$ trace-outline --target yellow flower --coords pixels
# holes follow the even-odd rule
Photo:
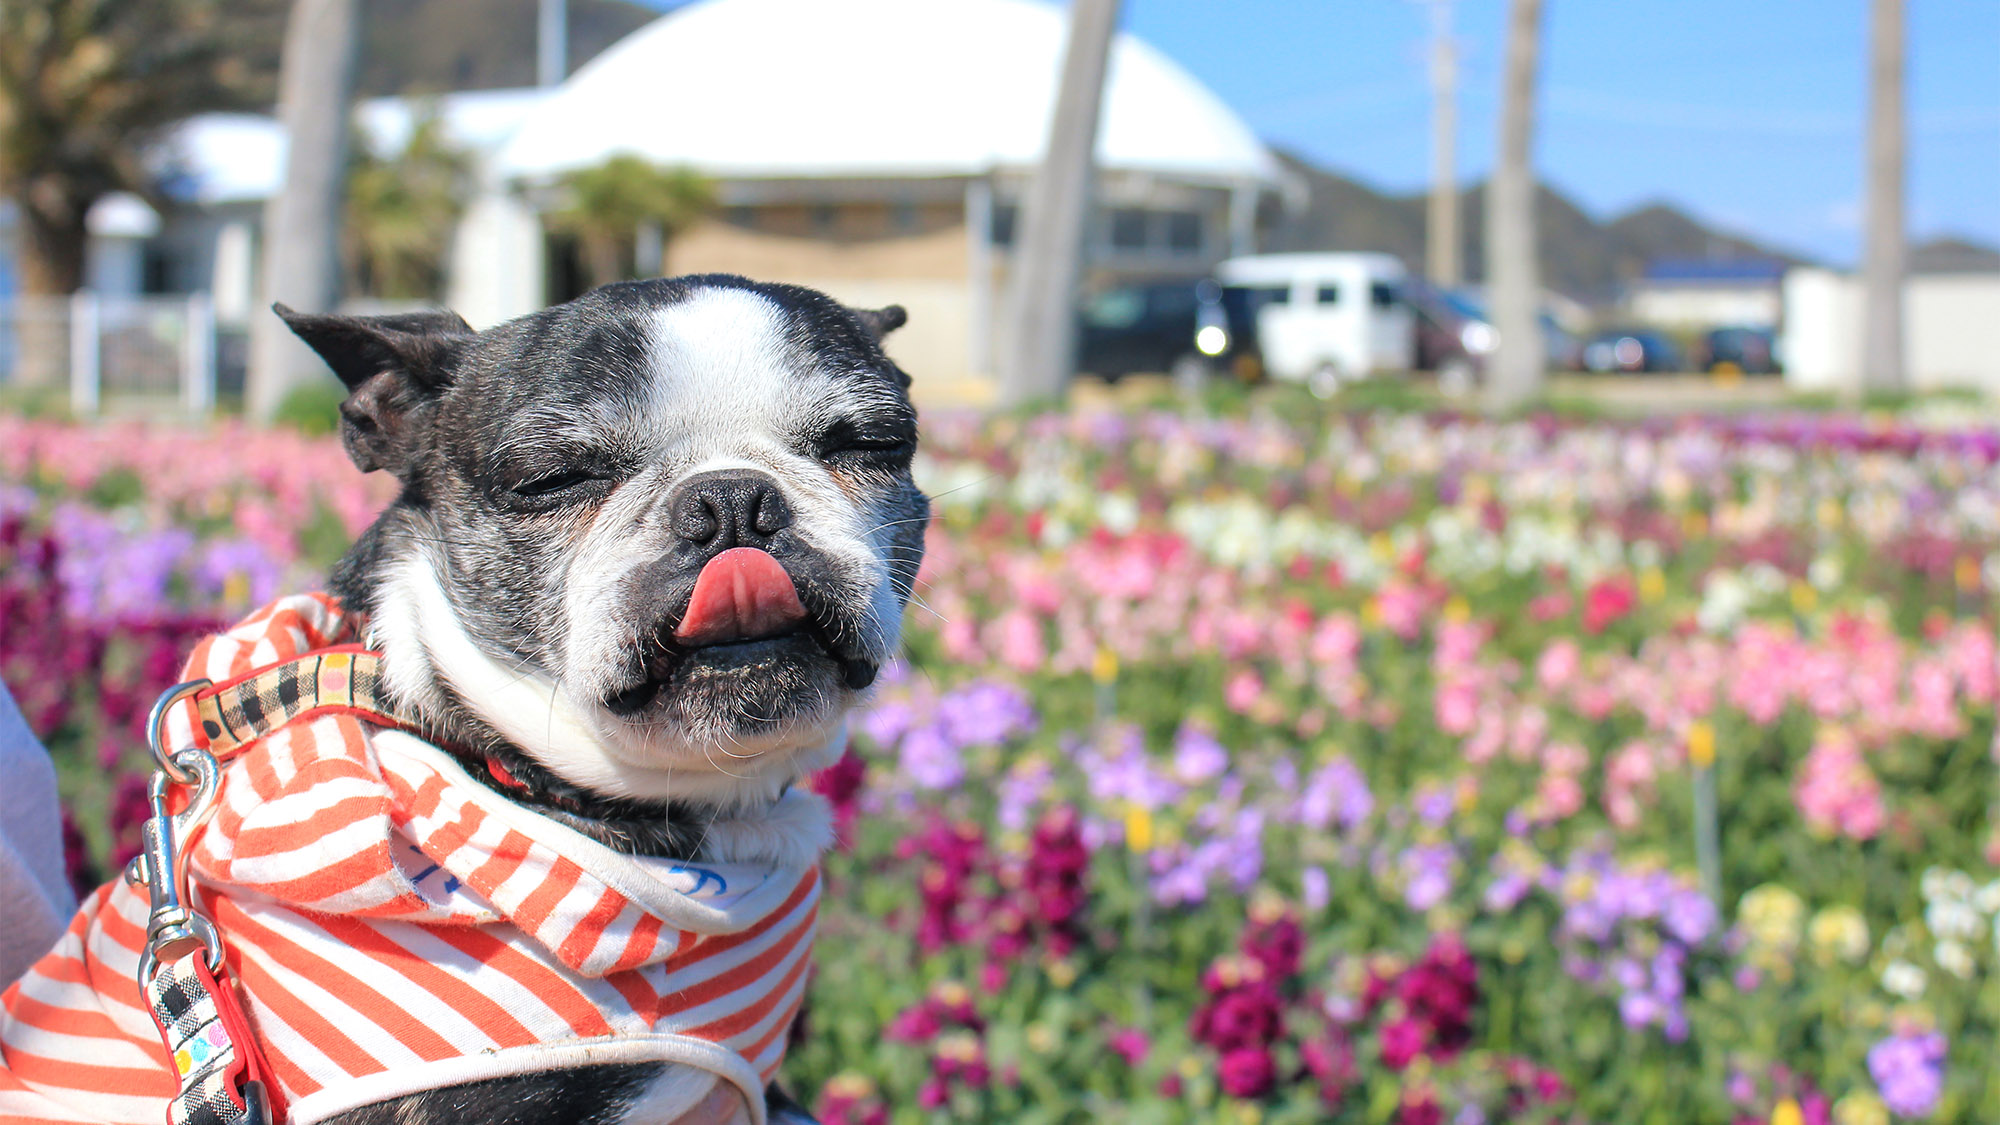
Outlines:
[[[1152,849],[1154,842],[1154,826],[1151,812],[1143,806],[1133,803],[1128,804],[1125,817],[1125,839],[1128,847],[1134,852],[1144,854]]]
[[[1471,610],[1469,604],[1463,596],[1454,595],[1446,604],[1443,610],[1444,619],[1453,624],[1461,624],[1469,620],[1471,616]]]
[[[1192,1056],[1184,1056],[1177,1065],[1177,1071],[1183,1079],[1192,1080],[1201,1076],[1204,1072],[1205,1068],[1201,1060]]]
[[[1705,536],[1708,529],[1708,520],[1705,514],[1699,511],[1690,511],[1683,517],[1683,531],[1685,536],[1691,539],[1697,539]]]
[[[1067,990],[1075,981],[1079,973],[1074,962],[1066,957],[1049,960],[1046,966],[1046,972],[1050,981],[1058,989]]]
[[[1818,591],[1808,583],[1796,580],[1790,587],[1790,601],[1795,611],[1803,616],[1809,614],[1817,607]]]
[[[1739,904],[1739,920],[1748,932],[1753,953],[1759,954],[1768,968],[1777,968],[1798,947],[1806,906],[1796,893],[1778,884],[1764,884],[1746,893]]]
[[[1056,1034],[1047,1024],[1039,1022],[1029,1023],[1025,1031],[1024,1036],[1027,1046],[1036,1053],[1045,1054],[1052,1052],[1056,1046]]]
[[[1092,676],[1094,681],[1100,684],[1108,684],[1116,680],[1119,668],[1118,656],[1107,646],[1099,646],[1092,663]]]
[[[1870,947],[1868,926],[1860,911],[1851,906],[1835,905],[1822,910],[1814,916],[1808,926],[1808,937],[1816,959],[1824,965],[1840,961],[1857,964],[1867,957]]]
[[[1656,566],[1649,566],[1641,572],[1638,581],[1638,594],[1645,603],[1656,603],[1665,597],[1667,590],[1666,578],[1662,570]]]
[[[1770,1120],[1770,1125],[1804,1125],[1804,1120],[1800,1104],[1795,1100],[1788,1097],[1779,1101],[1774,1108]]]
[[[1957,558],[1954,570],[1955,580],[1959,591],[1966,593],[1976,592],[1980,584],[1980,567],[1977,560],[1968,555]]]
[[[1707,769],[1713,766],[1716,754],[1715,736],[1712,726],[1705,721],[1698,721],[1690,725],[1687,737],[1687,749],[1690,763],[1700,769]]]
[[[1889,1125],[1890,1117],[1886,1106],[1879,1097],[1869,1091],[1856,1091],[1838,1099],[1832,1108],[1833,1118],[1837,1125]]]

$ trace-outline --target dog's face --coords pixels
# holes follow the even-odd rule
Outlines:
[[[371,641],[383,649],[392,690],[417,707],[463,710],[573,785],[607,797],[688,800],[723,805],[767,798],[840,751],[844,716],[891,654],[920,561],[929,504],[910,478],[917,428],[904,374],[881,353],[879,335],[901,323],[901,309],[857,313],[814,291],[716,276],[609,285],[570,303],[476,334],[450,313],[371,318],[285,316],[352,389],[342,409],[344,439],[358,466],[393,471],[405,489],[353,565],[372,571]]]

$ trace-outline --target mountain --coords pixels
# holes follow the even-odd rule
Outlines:
[[[1956,237],[1942,237],[1911,247],[1908,253],[1908,269],[1914,273],[2000,272],[2000,250]]]
[[[1620,284],[1639,276],[1649,263],[1661,259],[1800,262],[1796,257],[1708,227],[1686,213],[1665,204],[1654,204],[1599,222],[1560,192],[1542,185],[1536,201],[1542,274],[1546,286],[1583,301],[1603,301],[1614,297]],[[1420,270],[1424,257],[1426,196],[1384,194],[1358,181],[1314,165],[1293,153],[1278,151],[1278,160],[1303,189],[1303,209],[1280,217],[1266,242],[1272,251],[1357,250],[1392,253]],[[1484,184],[1460,192],[1463,256],[1469,281],[1484,276]]]
[[[538,0],[364,0],[363,37],[357,93],[370,96],[532,86],[535,82]],[[568,54],[571,71],[635,29],[658,17],[661,12],[621,0],[569,0]]]

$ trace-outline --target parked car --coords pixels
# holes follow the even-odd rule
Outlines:
[[[1366,253],[1299,253],[1248,256],[1220,262],[1215,275],[1226,289],[1243,291],[1242,304],[1254,307],[1255,332],[1264,367],[1274,379],[1308,384],[1317,394],[1329,395],[1343,382],[1381,371],[1410,370],[1415,358],[1414,312],[1399,296],[1408,271],[1391,255]]]
[[[1084,302],[1079,314],[1078,369],[1112,381],[1134,373],[1178,373],[1188,363],[1204,363],[1196,348],[1201,300],[1196,279],[1125,286],[1102,291]]]
[[[1695,367],[1701,371],[1749,374],[1773,374],[1780,371],[1774,333],[1767,329],[1747,327],[1724,327],[1705,333],[1695,346]]]
[[[1403,288],[1403,296],[1416,313],[1416,369],[1434,372],[1440,388],[1447,394],[1465,393],[1484,377],[1487,361],[1499,343],[1499,333],[1468,292],[1443,290],[1421,279],[1411,279]],[[1543,312],[1540,316],[1546,365],[1553,370],[1576,370],[1581,364],[1582,344],[1559,325],[1551,313]]]
[[[1583,355],[1585,369],[1595,373],[1676,371],[1685,369],[1678,348],[1662,333],[1649,329],[1631,328],[1598,333],[1585,345]]]

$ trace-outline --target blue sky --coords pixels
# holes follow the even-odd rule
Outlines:
[[[1544,178],[1601,218],[1659,199],[1675,203],[1720,226],[1836,263],[1850,264],[1859,254],[1868,0],[1547,0],[1537,166]],[[1425,64],[1427,13],[1411,0],[1125,0],[1123,27],[1163,50],[1208,84],[1266,139],[1391,191],[1418,191],[1427,183],[1429,100]],[[1912,236],[1955,233],[2000,246],[2000,0],[1908,0],[1911,141],[1908,194]],[[1505,0],[1459,0],[1457,22],[1464,55],[1460,164],[1466,180],[1484,177],[1492,156]]]

